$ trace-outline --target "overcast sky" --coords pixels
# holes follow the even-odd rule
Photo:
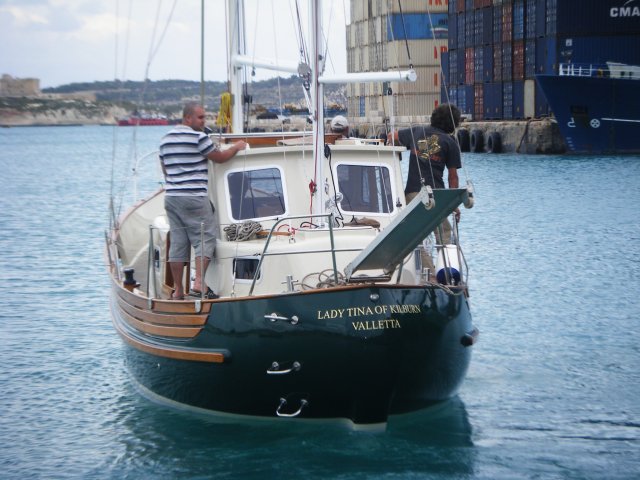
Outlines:
[[[201,0],[0,0],[0,73],[19,78],[39,78],[41,88],[57,86],[69,83],[119,79],[126,80],[143,80],[149,63],[148,77],[153,80],[170,79],[200,80],[200,42]],[[293,61],[299,61],[296,31],[293,26],[294,0],[245,0],[247,8],[247,35],[250,55]],[[205,0],[205,80],[226,81],[225,12],[226,0]],[[328,72],[346,72],[345,27],[349,13],[349,0],[324,0],[325,33],[328,33],[330,62]],[[256,79],[272,77],[275,73],[262,71],[257,74]],[[306,32],[306,9],[301,15]],[[306,0],[298,0],[302,7]]]

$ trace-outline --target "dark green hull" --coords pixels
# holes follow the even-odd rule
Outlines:
[[[143,335],[127,325],[114,306],[114,319],[118,328],[158,349],[175,349],[225,352],[225,361],[219,364],[169,358],[127,344],[127,365],[138,383],[160,397],[198,408],[231,414],[268,417],[289,416],[306,419],[349,419],[357,424],[385,423],[388,415],[413,411],[455,395],[466,373],[476,332],[472,324],[467,298],[459,291],[455,295],[437,287],[359,286],[266,297],[253,297],[214,302],[205,327],[195,338],[187,340],[172,339]],[[275,321],[264,316],[279,317]]]

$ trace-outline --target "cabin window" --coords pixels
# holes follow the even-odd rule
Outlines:
[[[346,212],[363,213],[390,213],[394,207],[389,168],[379,165],[359,165],[339,164],[337,168],[339,190],[343,197],[340,203],[341,209]]]
[[[277,167],[231,172],[227,175],[227,185],[232,216],[234,220],[242,220],[282,216],[286,210],[281,171]]]
[[[235,278],[238,280],[253,280],[257,270],[259,259],[253,258],[234,258],[233,263],[234,261],[233,270],[235,273]],[[260,275],[258,275],[258,280],[260,279]]]

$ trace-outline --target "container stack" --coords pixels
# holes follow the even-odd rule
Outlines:
[[[441,59],[448,49],[447,31],[448,13],[446,0],[405,0],[401,2],[382,0],[351,0],[351,22],[347,27],[347,68],[349,72],[381,71],[413,67],[416,71],[418,80],[411,83],[389,82],[384,84],[373,82],[347,85],[348,113],[349,117],[366,117],[370,119],[394,117],[427,117],[440,102],[441,92]]]
[[[518,119],[547,116],[551,113],[545,98],[534,77],[540,74],[557,74],[559,64],[567,64],[592,66],[615,62],[640,65],[640,0],[448,0],[449,48],[443,59],[444,80],[441,94],[442,100],[456,104],[462,112],[475,120]]]

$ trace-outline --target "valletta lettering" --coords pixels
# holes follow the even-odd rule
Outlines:
[[[401,328],[401,325],[399,321],[395,319],[384,319],[386,320],[362,321],[352,322],[353,330],[375,330],[390,329]]]

